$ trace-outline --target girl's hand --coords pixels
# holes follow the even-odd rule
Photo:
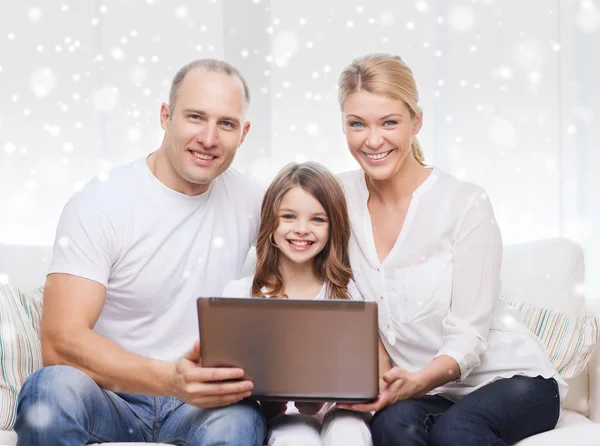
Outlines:
[[[325,403],[307,402],[295,402],[295,406],[301,414],[311,415],[315,415],[316,414],[320,411],[324,404]]]
[[[372,403],[364,404],[337,404],[337,407],[356,411],[367,412],[378,411],[398,401],[412,398],[423,394],[426,387],[423,382],[418,372],[409,372],[401,368],[396,366],[383,375],[383,379],[385,386],[380,390],[380,394],[377,400]]]

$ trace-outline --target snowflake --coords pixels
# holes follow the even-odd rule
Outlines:
[[[583,0],[581,3],[580,8],[577,15],[577,24],[580,30],[585,33],[590,34],[594,33],[600,29],[600,12],[595,4],[595,2],[591,0]]]
[[[223,238],[219,237],[215,237],[212,242],[212,245],[217,248],[221,248],[224,244],[224,242]]]
[[[9,283],[9,276],[5,273],[0,273],[0,284],[1,284],[5,285]]]
[[[273,38],[273,58],[276,65],[280,67],[285,67],[288,63],[290,58],[293,57],[299,48],[299,40],[295,33],[291,31],[281,31]]]
[[[51,91],[55,88],[57,81],[56,77],[52,70],[48,68],[41,68],[33,73],[30,78],[30,87],[33,92],[37,97],[42,98],[46,97]]]
[[[510,146],[514,145],[516,138],[516,130],[514,125],[511,121],[500,119],[496,119],[496,120],[492,127],[490,128],[489,135],[493,143],[500,147]]]
[[[41,18],[42,14],[40,9],[36,7],[33,7],[29,9],[28,13],[28,17],[30,21],[34,23],[38,22]]]
[[[117,47],[113,47],[111,50],[111,55],[114,59],[119,61],[124,59],[125,58],[125,54],[123,50],[121,48]]]
[[[393,12],[388,10],[383,12],[379,15],[379,22],[381,26],[386,27],[392,27],[395,23],[395,17]]]
[[[62,147],[62,149],[65,153],[69,154],[70,153],[74,150],[74,147],[72,143],[70,142],[65,142]]]
[[[188,15],[188,9],[184,6],[178,6],[175,10],[175,16],[179,19],[185,19]]]
[[[93,98],[93,102],[94,106],[98,111],[105,112],[109,112],[115,109],[117,105],[119,96],[119,90],[115,87],[104,87],[94,93]]]
[[[455,30],[459,32],[464,32],[468,31],[473,27],[475,18],[473,10],[470,6],[456,6],[451,9],[449,16],[449,22],[451,27]]]
[[[306,127],[306,130],[309,135],[314,137],[319,135],[320,131],[320,130],[319,126],[315,123],[311,122],[312,123],[308,123]]]
[[[427,1],[423,0],[420,0],[416,2],[415,6],[418,12],[424,14],[430,11],[430,6]]]
[[[70,238],[66,236],[61,236],[58,242],[58,243],[60,247],[65,248],[69,247],[69,246],[71,242]]]
[[[50,425],[52,418],[52,413],[48,405],[42,402],[38,402],[31,406],[28,410],[26,416],[26,420],[29,425],[36,429],[42,429],[46,428]]]
[[[7,142],[6,144],[5,142],[4,149],[5,153],[10,154],[14,153],[16,151],[16,147],[13,143],[9,142]]]

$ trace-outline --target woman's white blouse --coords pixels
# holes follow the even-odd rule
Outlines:
[[[378,302],[381,337],[393,363],[409,371],[417,371],[429,364],[436,356],[447,355],[456,360],[460,368],[460,379],[434,390],[431,394],[441,394],[451,399],[457,399],[495,380],[516,375],[552,377],[558,382],[562,401],[568,386],[551,365],[542,343],[523,323],[518,312],[499,298],[500,270],[502,254],[502,241],[490,201],[482,188],[463,181],[434,168],[423,184],[414,192],[402,229],[394,246],[383,262],[379,261],[374,242],[370,216],[367,206],[369,194],[362,169],[340,175],[346,194],[351,224],[350,258],[357,287],[364,299]]]

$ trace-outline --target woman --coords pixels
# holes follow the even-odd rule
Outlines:
[[[481,187],[459,180],[435,168],[427,168],[416,136],[421,128],[423,117],[412,72],[400,57],[386,55],[370,55],[353,61],[342,73],[339,84],[339,96],[348,148],[362,168],[342,175],[351,221],[350,259],[356,283],[362,295],[379,303],[380,331],[394,367],[383,376],[387,384],[374,404],[347,406],[353,410],[376,411],[371,425],[374,445],[507,445],[555,427],[567,386],[552,366],[540,341],[523,325],[515,311],[499,300],[499,278],[502,250],[501,237],[489,199]]]

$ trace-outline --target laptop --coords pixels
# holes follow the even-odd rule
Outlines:
[[[372,302],[333,300],[310,300],[220,297],[216,298],[198,298],[197,303],[201,344],[201,362],[204,367],[240,367],[254,384],[252,398],[259,400],[321,402],[327,401],[352,403],[374,401],[378,396],[378,337],[377,304]]]

